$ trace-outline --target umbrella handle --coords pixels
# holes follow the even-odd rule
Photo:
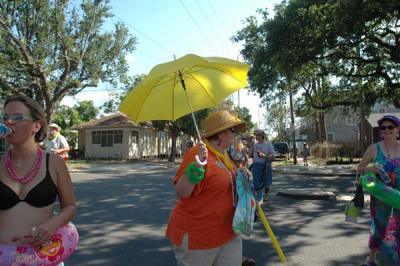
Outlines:
[[[197,154],[195,157],[195,158],[197,165],[198,165],[202,167],[206,165],[207,164],[207,160],[203,161],[202,162]]]

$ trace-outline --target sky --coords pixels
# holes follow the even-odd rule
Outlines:
[[[106,29],[116,22],[122,22],[126,24],[133,35],[137,37],[137,47],[132,54],[126,55],[130,68],[129,75],[147,74],[153,66],[178,58],[190,52],[201,56],[215,56],[228,58],[241,61],[240,54],[241,44],[232,42],[230,38],[243,27],[243,19],[256,14],[256,8],[268,8],[269,13],[273,14],[273,7],[281,1],[273,0],[186,0],[111,0],[111,4],[114,17],[107,22]],[[242,89],[232,97],[235,104],[249,109],[254,123],[262,123],[262,111],[258,108],[260,101],[258,97]],[[79,100],[93,100],[97,108],[110,97],[105,85],[82,92],[73,98],[67,97],[62,104],[70,105]]]

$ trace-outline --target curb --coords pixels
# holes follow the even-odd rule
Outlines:
[[[336,200],[336,196],[335,193],[331,192],[327,192],[313,193],[308,194],[304,193],[288,192],[278,191],[278,193],[277,194],[284,197],[296,199],[313,200]]]
[[[301,175],[318,176],[341,176],[348,177],[355,176],[356,173],[330,173],[312,172],[297,172],[281,170],[276,170],[272,172],[275,173],[284,174],[297,175]]]

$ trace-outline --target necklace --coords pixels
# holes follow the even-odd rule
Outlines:
[[[37,150],[35,161],[32,167],[28,173],[27,174],[23,176],[19,176],[15,173],[15,169],[12,161],[12,157],[11,150],[7,152],[5,162],[8,173],[11,178],[16,181],[22,184],[24,184],[28,183],[34,179],[37,175],[40,168],[42,162],[42,158],[43,150],[39,148]]]
[[[388,158],[390,159],[392,158],[388,148],[387,147],[384,141],[383,143],[384,147],[386,151]],[[397,142],[396,140],[395,147],[394,156],[392,157],[396,158],[397,154],[397,145],[398,147]]]
[[[232,197],[232,201],[233,207],[236,207],[237,203],[237,198],[236,181],[234,177],[234,174],[229,170],[227,168],[224,163],[220,160],[218,158],[217,163],[217,165],[224,169],[228,174],[230,178],[231,193]]]

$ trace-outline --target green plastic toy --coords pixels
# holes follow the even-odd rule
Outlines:
[[[375,173],[371,172],[368,172],[361,176],[361,183],[363,188],[373,196],[387,204],[391,205],[395,208],[400,209],[400,191],[397,190],[388,185],[386,185],[377,177]]]

